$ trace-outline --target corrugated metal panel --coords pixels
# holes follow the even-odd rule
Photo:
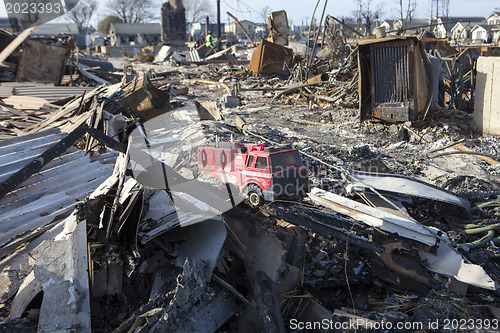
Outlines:
[[[408,57],[409,51],[409,46],[393,46],[389,47],[374,48],[375,92],[375,104],[386,103],[395,103],[407,101],[409,97],[409,91],[410,87],[409,78],[409,61]]]
[[[201,62],[201,59],[199,54],[198,51],[194,50],[193,51],[189,51],[189,56],[190,54],[191,61],[197,62]]]
[[[84,152],[75,148],[70,148],[63,155],[47,164],[41,171],[28,179],[15,190],[0,200],[0,247],[13,238],[57,220],[61,220],[69,214],[77,203],[98,187],[112,172],[116,154],[112,153],[103,154],[95,158],[86,157]],[[46,131],[0,142],[0,181],[2,181],[28,163],[46,149],[60,140],[65,134],[56,129]]]
[[[0,84],[0,98],[5,98],[13,95],[38,97],[43,98],[50,102],[54,102],[72,96],[78,96],[87,91],[95,89],[95,87],[80,87],[60,86],[56,86],[49,84],[44,84],[24,82],[9,82]]]

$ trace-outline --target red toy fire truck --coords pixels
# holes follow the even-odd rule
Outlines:
[[[307,168],[302,163],[298,149],[294,149],[289,145],[282,147],[270,147],[262,144],[250,143],[220,143],[214,146],[204,146],[198,147],[198,166],[201,173],[212,176],[224,183],[230,183],[238,186],[241,192],[246,194],[250,207],[259,207],[264,200],[269,201],[280,199],[295,199],[301,197],[309,188]]]

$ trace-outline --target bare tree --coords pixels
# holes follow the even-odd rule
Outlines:
[[[263,23],[267,24],[267,15],[272,12],[272,10],[270,6],[265,6],[259,11],[259,15],[262,20]]]
[[[379,3],[375,9],[371,9],[371,0],[355,0],[358,8],[354,13],[356,18],[359,23],[364,23],[365,28],[367,34],[370,34],[372,30],[372,26],[374,22],[381,16],[382,12],[382,4]]]
[[[98,32],[100,32],[106,34],[106,35],[109,34],[110,25],[113,23],[122,23],[123,21],[119,18],[115,16],[111,15],[110,15],[98,22],[97,28]]]
[[[198,23],[205,19],[208,15],[209,17],[214,16],[214,10],[212,3],[216,1],[204,0],[183,0],[183,4],[186,10],[186,22],[193,23]]]
[[[416,8],[416,0],[394,0],[394,2],[398,7],[398,16],[401,21],[402,25],[403,29],[404,28],[408,27],[413,19]]]
[[[449,17],[449,14],[450,0],[430,0],[430,2],[431,10],[430,8],[431,17],[435,16],[438,17],[442,16],[443,17]]]
[[[68,14],[70,18],[78,27],[79,32],[82,33],[85,28],[88,28],[91,19],[96,9],[98,4],[98,0],[80,0],[78,3]]]
[[[156,18],[155,13],[159,13],[160,11],[159,7],[155,6],[154,0],[108,0],[106,4],[108,9],[110,10],[113,15],[118,17],[125,23],[142,23],[147,22],[151,19]]]
[[[447,19],[449,16],[449,12],[450,0],[441,0],[441,4],[442,16],[446,17]]]

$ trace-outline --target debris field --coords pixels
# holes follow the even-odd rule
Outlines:
[[[460,323],[481,323],[486,331],[498,329],[500,317],[500,249],[500,129],[498,119],[498,85],[489,70],[500,58],[481,55],[479,48],[455,49],[444,39],[416,36],[347,38],[339,27],[312,34],[308,45],[282,37],[278,31],[267,40],[229,45],[217,42],[213,47],[186,48],[163,45],[155,54],[109,58],[76,50],[71,36],[27,39],[3,58],[0,89],[0,329],[6,332],[258,332],[349,331],[353,321],[358,331],[461,331]],[[34,61],[33,49],[48,55]],[[335,26],[335,20],[327,15],[325,27]]]

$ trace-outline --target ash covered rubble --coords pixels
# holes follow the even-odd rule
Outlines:
[[[360,332],[382,323],[422,323],[421,331],[442,330],[447,320],[500,320],[497,267],[500,181],[497,123],[488,122],[485,83],[479,83],[468,63],[486,61],[471,50],[462,53],[428,38],[424,42],[415,36],[352,40],[332,16],[326,18],[323,32],[310,32],[310,45],[283,41],[283,11],[270,14],[271,40],[258,42],[254,49],[238,45],[219,50],[225,43],[216,43],[213,49],[184,50],[164,45],[153,63],[128,58],[87,60],[64,53],[61,81],[46,85],[32,78],[25,82],[3,82],[0,154],[0,326],[3,330],[129,332],[305,331],[295,323],[359,323]],[[268,200],[252,210],[247,203],[245,188],[221,182],[199,171],[199,146],[223,147],[231,143],[256,144],[264,153],[289,144],[298,151],[307,170],[311,191],[297,199]],[[381,73],[379,66],[408,61],[402,52],[393,54],[397,59],[386,59],[378,50],[386,46],[414,52],[414,81],[391,80],[401,73],[394,69]],[[11,61],[22,61],[26,45],[13,51]],[[67,40],[55,37],[44,42],[68,48]],[[22,90],[28,86],[43,90],[43,98]],[[121,74],[111,63],[124,64]],[[449,83],[461,79],[459,87]]]

